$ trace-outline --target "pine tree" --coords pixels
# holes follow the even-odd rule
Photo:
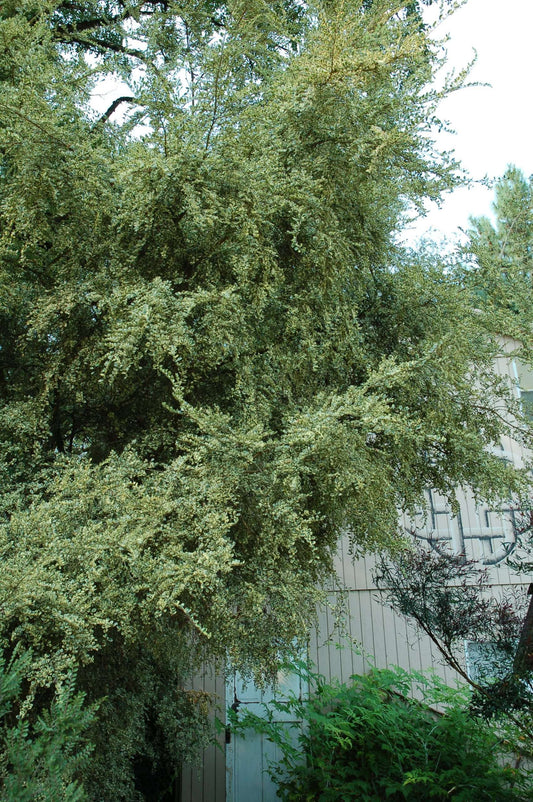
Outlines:
[[[527,179],[519,169],[511,165],[495,185],[495,199],[493,205],[493,220],[486,217],[472,218],[468,244],[466,251],[468,258],[468,269],[466,280],[476,293],[484,311],[495,318],[490,325],[508,336],[513,336],[521,342],[525,357],[530,358],[533,299],[532,292],[533,250],[533,196],[531,179]]]

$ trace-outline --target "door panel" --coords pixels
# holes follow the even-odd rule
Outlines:
[[[278,746],[270,742],[263,734],[248,730],[244,737],[232,734],[230,741],[226,746],[227,786],[226,802],[279,802],[275,786],[268,773],[269,764],[280,759],[281,754]],[[274,700],[284,701],[294,694],[300,698],[303,692],[307,693],[307,686],[297,673],[287,670],[279,673],[276,689],[266,688],[262,690],[249,681],[244,681],[237,672],[227,686],[227,705],[240,712],[247,710],[262,717],[265,713],[264,705]],[[291,736],[296,744],[298,736],[298,721],[283,713],[273,710],[274,719],[285,723],[291,730]]]

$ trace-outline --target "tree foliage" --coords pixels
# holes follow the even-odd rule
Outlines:
[[[492,327],[499,326],[501,333],[513,337],[520,342],[526,359],[531,360],[532,295],[533,245],[533,196],[531,178],[527,179],[519,169],[511,165],[495,185],[495,199],[493,205],[493,220],[485,217],[471,219],[468,244],[465,249],[466,281],[477,296],[485,312],[493,316]]]
[[[524,750],[531,754],[533,747],[531,677],[531,610],[527,613],[527,597],[522,588],[520,598],[510,592],[499,598],[494,598],[488,571],[475,562],[459,556],[413,547],[391,558],[382,558],[376,577],[385,602],[414,622],[433,642],[446,662],[475,689],[471,707],[486,718],[511,719],[522,732]],[[455,275],[469,293],[488,336],[499,335],[514,339],[513,353],[525,362],[531,362],[532,300],[533,209],[531,184],[516,167],[510,166],[502,178],[496,182],[492,218],[473,218],[461,265],[456,268]],[[510,566],[525,576],[531,571],[532,530],[531,501],[526,497],[516,515],[514,526],[519,548],[507,559]],[[465,640],[488,644],[493,657],[477,667],[475,681],[465,666]],[[514,440],[521,440],[527,425],[527,410],[516,403],[508,407],[509,432]]]
[[[414,621],[418,628],[430,638],[447,664],[475,690],[471,708],[488,719],[511,720],[522,734],[523,748],[530,755],[533,751],[533,730],[531,726],[531,715],[533,711],[533,696],[531,692],[532,664],[523,646],[531,641],[530,621],[526,619],[527,597],[522,588],[518,593],[508,589],[504,595],[496,598],[490,584],[488,571],[475,562],[464,558],[416,547],[388,560],[383,557],[376,573],[376,579],[384,601],[399,613]],[[474,678],[465,663],[465,645],[467,641],[489,645],[486,660],[477,659]]]
[[[1,144],[0,155],[0,479],[3,488],[0,534],[0,642],[8,655],[17,642],[34,650],[29,679],[35,704],[77,666],[79,682],[91,702],[104,695],[93,740],[96,748],[88,783],[93,798],[132,799],[142,783],[132,765],[170,777],[201,738],[202,704],[183,688],[186,676],[202,656],[218,656],[261,673],[272,671],[280,654],[306,632],[340,532],[348,528],[357,550],[396,543],[398,508],[414,508],[428,485],[448,495],[465,482],[487,497],[519,492],[527,479],[488,452],[505,427],[498,412],[504,390],[491,374],[496,349],[462,285],[438,263],[399,249],[394,236],[407,210],[455,184],[455,164],[431,146],[436,94],[430,86],[440,53],[409,4],[352,0],[152,3],[3,3],[0,15]],[[88,101],[106,73],[123,78],[127,100],[97,116]],[[131,109],[120,122],[118,105]]]

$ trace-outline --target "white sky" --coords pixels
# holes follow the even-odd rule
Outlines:
[[[492,87],[471,87],[454,94],[441,104],[440,117],[449,120],[456,134],[442,138],[443,147],[453,150],[473,178],[481,179],[486,175],[492,178],[500,176],[511,162],[528,176],[533,173],[533,0],[471,0],[446,21],[441,33],[449,32],[451,38],[447,46],[450,66],[458,70],[469,62],[477,50],[477,60],[469,80],[490,83]],[[432,234],[439,239],[443,236],[455,237],[467,226],[469,216],[489,215],[493,192],[481,186],[457,190],[448,197],[441,208],[433,210],[413,228],[416,235]]]

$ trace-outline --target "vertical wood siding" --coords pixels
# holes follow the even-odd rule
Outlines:
[[[218,745],[213,745],[204,751],[198,766],[183,766],[181,782],[177,792],[176,802],[225,802],[226,796],[225,788],[226,774],[224,736],[219,734],[216,738]],[[215,735],[214,721],[216,716],[223,720],[225,708],[225,687],[223,674],[214,667],[207,666],[202,673],[195,677],[191,685],[191,690],[204,692],[209,694],[212,700],[211,721],[213,725],[213,734]]]

